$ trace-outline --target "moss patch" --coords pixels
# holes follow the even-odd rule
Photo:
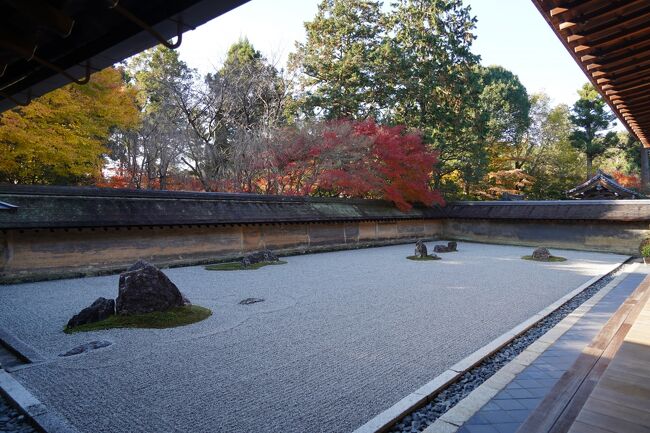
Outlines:
[[[286,264],[288,262],[280,260],[281,261],[269,262],[261,262],[253,264],[249,266],[244,266],[239,262],[222,263],[218,264],[210,265],[205,267],[206,270],[217,271],[226,271],[249,270],[255,270],[266,266]]]
[[[64,332],[70,334],[70,333],[94,331],[117,328],[154,328],[158,329],[175,327],[187,325],[201,321],[212,315],[212,311],[207,308],[195,305],[191,305],[172,308],[167,311],[133,315],[114,315],[102,321],[86,324],[71,328],[65,327]]]
[[[541,260],[533,258],[533,256],[529,255],[525,256],[523,256],[522,259],[527,260],[542,262],[563,262],[567,260],[566,258],[557,256],[550,256],[548,260]]]
[[[424,257],[414,256],[407,256],[407,259],[415,261],[428,261],[439,260],[442,258],[435,256],[433,256],[429,255]]]

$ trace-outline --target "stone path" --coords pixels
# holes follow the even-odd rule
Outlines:
[[[582,351],[598,333],[611,316],[645,277],[648,272],[642,269],[631,274],[610,291],[600,302],[593,307],[570,329],[526,368],[511,382],[476,413],[459,429],[457,433],[514,433],[528,416],[548,393],[562,375],[571,367]]]

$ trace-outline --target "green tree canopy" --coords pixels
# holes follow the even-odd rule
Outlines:
[[[490,66],[488,67],[478,67],[478,73],[480,77],[480,84],[482,88],[480,96],[480,103],[487,116],[488,140],[495,143],[502,143],[510,145],[515,145],[519,143],[530,124],[530,110],[531,106],[526,88],[512,72],[500,66]]]
[[[587,176],[591,176],[593,172],[592,167],[594,158],[602,154],[608,149],[617,145],[618,141],[616,133],[612,131],[607,132],[612,126],[615,116],[610,111],[602,97],[592,85],[587,83],[578,92],[579,98],[573,106],[570,117],[573,127],[571,135],[571,144],[586,156],[587,168]]]
[[[308,116],[318,115],[328,119],[377,117],[383,104],[381,74],[377,73],[381,65],[382,28],[380,24],[381,16],[381,5],[378,1],[364,0],[323,0],[319,5],[316,17],[310,22],[305,22],[306,36],[306,43],[297,43],[295,52],[289,56],[289,69],[299,74],[299,112]]]

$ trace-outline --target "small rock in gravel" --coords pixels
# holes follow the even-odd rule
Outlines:
[[[261,298],[247,298],[242,300],[238,303],[241,305],[248,305],[256,303],[262,302],[265,300]]]
[[[66,352],[58,355],[61,357],[66,357],[76,355],[87,352],[93,350],[110,346],[112,342],[104,340],[100,340],[98,341],[92,341],[78,346]]]

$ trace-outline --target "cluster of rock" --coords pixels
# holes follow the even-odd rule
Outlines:
[[[539,247],[534,250],[532,254],[532,258],[533,260],[546,261],[550,260],[552,256],[551,255],[550,251],[546,248],[542,247]]]
[[[438,258],[437,254],[428,254],[427,248],[425,244],[422,240],[417,240],[415,248],[415,257],[419,259],[426,258]],[[457,251],[457,242],[453,241],[449,241],[446,245],[434,245],[434,253],[444,253]]]
[[[118,296],[116,300],[108,299],[101,297],[72,317],[68,323],[69,328],[103,320],[115,314],[128,315],[165,311],[178,306],[189,305],[190,301],[182,294],[174,283],[159,269],[146,261],[140,260],[134,264],[121,274],[119,280]]]
[[[250,254],[241,259],[242,266],[247,267],[257,263],[278,262],[279,258],[271,250],[266,249],[261,251]]]
[[[457,251],[457,242],[453,241],[449,241],[446,245],[435,245],[434,248],[434,252],[439,253],[444,253],[453,252]]]

